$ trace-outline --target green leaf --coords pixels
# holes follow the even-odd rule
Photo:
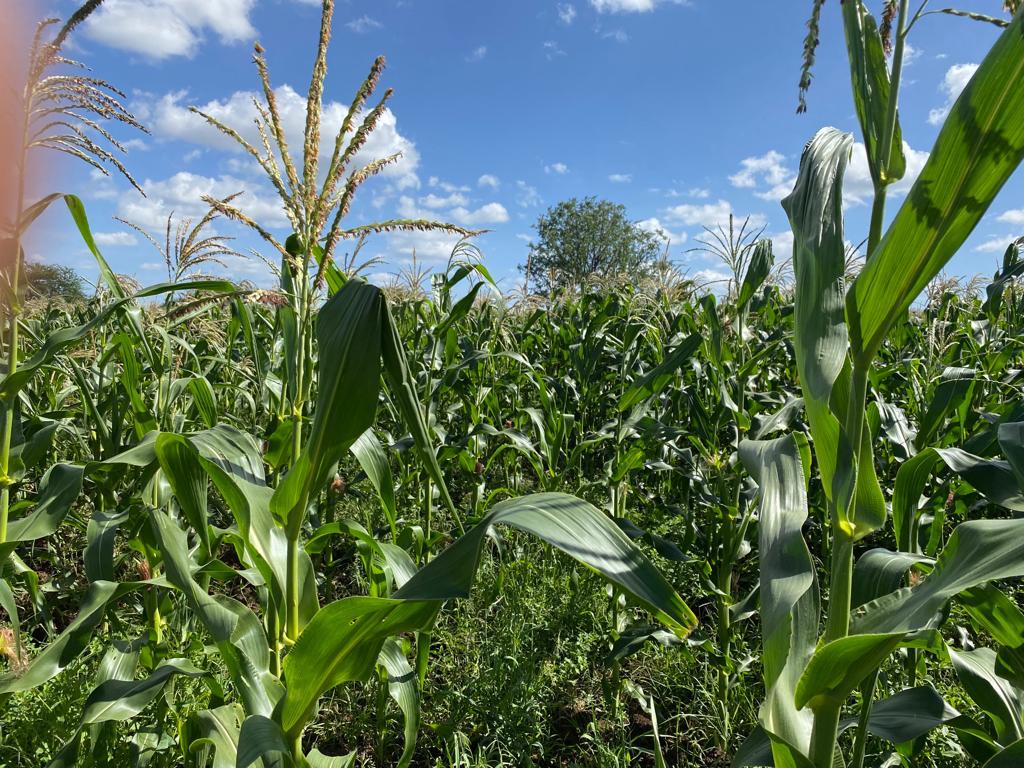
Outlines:
[[[690,359],[704,341],[702,334],[692,334],[686,338],[658,365],[652,369],[622,395],[618,404],[619,413],[629,410],[641,402],[658,394],[670,383],[674,380],[676,372]]]
[[[992,720],[998,741],[1007,744],[1024,738],[1024,724],[1021,720],[1021,713],[1024,706],[1024,693],[996,673],[996,653],[993,649],[984,647],[969,651],[955,651],[949,648],[949,656],[960,683],[971,698]]]
[[[428,475],[440,494],[444,504],[452,516],[460,532],[464,532],[463,523],[448,489],[445,477],[441,470],[428,428],[423,408],[417,395],[414,382],[398,328],[388,304],[384,301],[382,339],[382,351],[384,372],[393,401],[405,425],[409,429],[418,455]]]
[[[263,715],[249,715],[244,721],[240,730],[235,768],[247,768],[259,759],[273,755],[279,757],[281,763],[274,763],[264,760],[266,766],[295,766],[289,742],[280,725],[272,719]]]
[[[138,714],[158,696],[167,680],[174,675],[185,675],[189,677],[200,677],[206,674],[203,670],[198,669],[185,659],[170,659],[158,666],[148,678],[140,680],[127,680],[111,679],[102,683],[90,693],[86,699],[81,720],[83,725],[111,721],[121,721],[126,720]]]
[[[238,704],[229,704],[210,710],[204,710],[196,714],[193,719],[194,726],[200,735],[188,745],[189,752],[196,753],[212,747],[214,751],[212,768],[236,768],[238,740],[244,713]]]
[[[906,633],[934,627],[939,613],[950,599],[962,592],[992,580],[1024,576],[1024,519],[1014,520],[976,520],[963,523],[955,529],[937,560],[931,573],[916,586],[888,594],[855,610],[851,622],[851,633],[866,634]]]
[[[759,485],[759,511],[760,595],[762,630],[762,655],[766,696],[760,712],[761,724],[767,732],[791,747],[777,744],[773,749],[778,761],[794,759],[784,754],[795,748],[805,756],[809,748],[812,724],[812,713],[794,705],[794,696],[800,676],[813,654],[816,645],[820,610],[818,589],[813,562],[801,531],[807,516],[806,476],[803,448],[794,434],[769,441],[743,441],[739,449],[741,462]]]
[[[468,597],[490,526],[503,524],[534,535],[594,570],[648,609],[682,638],[695,628],[697,621],[695,616],[656,568],[608,516],[589,503],[570,495],[559,493],[541,493],[506,500],[494,506],[476,526],[432,560],[393,595],[398,598],[424,600],[444,600],[459,597]]]
[[[433,619],[440,607],[440,601],[393,599],[356,596],[342,599],[323,607],[307,624],[284,660],[285,694],[274,717],[287,734],[294,736],[300,733],[315,711],[316,702],[322,693],[345,682],[367,680],[372,673],[385,639],[390,636],[424,627]]]
[[[952,708],[935,689],[927,685],[903,690],[892,696],[878,701],[873,704],[867,728],[871,734],[897,744],[912,741],[926,734],[930,731],[960,716],[956,709]],[[843,719],[840,726],[841,731],[853,726],[858,722],[855,717]]]
[[[77,658],[87,647],[93,631],[104,619],[108,605],[126,595],[148,585],[146,582],[126,582],[118,583],[103,581],[94,581],[89,586],[79,606],[77,615],[64,629],[58,637],[35,656],[27,668],[20,674],[8,673],[0,676],[0,694],[29,690],[42,684],[56,676]]]
[[[269,715],[279,695],[279,684],[269,671],[269,647],[261,622],[249,608],[226,596],[212,597],[193,579],[185,533],[164,513],[158,510],[150,510],[151,518],[158,545],[163,556],[168,581],[180,590],[188,603],[216,644],[222,660],[248,712],[257,715]]]
[[[899,588],[906,574],[915,564],[931,562],[930,558],[905,552],[895,552],[880,548],[876,548],[864,553],[855,564],[851,606],[856,608],[891,592]]]
[[[18,370],[3,377],[0,381],[0,396],[8,396],[22,388],[37,370],[54,359],[57,354],[72,345],[86,338],[94,331],[103,326],[117,313],[127,309],[135,300],[178,290],[204,290],[233,293],[237,290],[231,282],[223,280],[194,280],[175,283],[158,284],[144,289],[129,297],[119,299],[107,305],[87,322],[80,326],[61,329],[50,334],[29,358],[19,365]]]
[[[854,282],[847,301],[851,340],[856,357],[862,364],[871,360],[890,327],[963,244],[1024,156],[1024,76],[1024,14],[1018,14],[996,42],[952,108],[923,169],[868,264]]]
[[[377,662],[387,671],[389,694],[399,707],[404,717],[404,748],[397,764],[398,768],[407,768],[411,763],[414,755],[420,722],[420,695],[414,670],[410,664],[398,640],[394,638],[387,638],[383,645]]]
[[[81,491],[84,472],[83,467],[69,464],[55,464],[43,476],[39,483],[38,495],[31,512],[24,516],[10,521],[7,541],[0,545],[0,563],[4,562],[19,543],[45,538],[55,533],[68,514]]]
[[[290,529],[297,530],[304,517],[308,500],[323,487],[330,469],[372,424],[376,413],[381,365],[381,345],[384,301],[379,289],[360,280],[350,280],[320,310],[317,322],[319,357],[318,392],[312,427],[302,452],[273,494],[270,507],[275,518],[287,524]]]
[[[371,428],[366,430],[353,444],[350,449],[375,489],[386,518],[394,533],[396,531],[398,518],[394,490],[394,481],[387,455]]]
[[[983,768],[1017,768],[1024,763],[1024,738],[1013,743],[984,763]]]
[[[846,41],[850,64],[854,101],[865,144],[871,176],[876,187],[894,183],[902,178],[907,168],[898,116],[888,158],[881,158],[881,139],[886,130],[888,104],[890,96],[890,79],[888,63],[875,19],[868,11],[861,0],[847,0],[842,5]]]
[[[904,639],[904,633],[875,635],[859,634],[841,638],[825,644],[817,649],[805,668],[795,689],[794,702],[798,710],[807,707],[816,710],[820,708],[841,706],[859,683],[875,670]]]
[[[755,243],[737,299],[738,306],[745,309],[756,292],[764,283],[771,271],[774,261],[771,239],[760,239]]]

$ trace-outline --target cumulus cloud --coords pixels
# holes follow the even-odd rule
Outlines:
[[[568,173],[569,169],[567,165],[561,162],[557,162],[552,164],[544,166],[544,172],[548,174],[564,175],[564,174]]]
[[[777,201],[785,197],[792,189],[795,179],[795,173],[785,164],[785,156],[773,149],[763,155],[745,158],[741,163],[741,170],[728,178],[734,187],[755,190],[754,194],[761,199]]]
[[[254,39],[256,31],[248,18],[256,0],[107,0],[84,24],[85,34],[92,39],[109,46],[141,55],[158,61],[173,56],[194,56],[204,39],[204,33],[208,30],[216,35],[223,43],[234,43]]]
[[[132,246],[137,244],[138,240],[134,234],[130,232],[120,231],[118,232],[100,232],[94,233],[94,240],[98,245],[107,246]]]
[[[482,45],[475,49],[466,56],[466,61],[471,62],[480,62],[487,54],[488,50],[486,46]]]
[[[468,204],[468,198],[460,192],[454,192],[444,197],[431,193],[423,197],[419,197],[419,203],[424,206],[431,209],[437,209],[456,206],[464,206]]]
[[[932,109],[929,113],[928,122],[933,125],[940,125],[945,119],[954,103],[966,86],[977,70],[979,65],[975,63],[967,63],[963,64],[955,64],[948,69],[938,89],[946,96],[946,104],[939,108]]]
[[[665,210],[665,216],[670,223],[685,226],[705,226],[712,227],[723,221],[727,221],[730,214],[733,210],[731,204],[723,199],[714,203],[702,204],[682,204],[671,207]]]
[[[613,183],[630,183],[632,180],[632,174],[615,173],[608,176],[608,180]]]
[[[507,222],[510,216],[504,206],[496,202],[491,202],[472,210],[462,207],[453,208],[449,213],[450,217],[457,223],[469,227],[476,227]]]
[[[1024,226],[1024,209],[1017,209],[1013,210],[1008,210],[998,216],[997,221],[1017,226]]]
[[[576,8],[570,3],[559,3],[557,7],[558,16],[561,22],[567,25],[572,24],[577,15]]]
[[[172,212],[182,216],[199,217],[207,211],[207,205],[200,199],[205,195],[222,198],[238,192],[243,192],[236,204],[250,216],[265,226],[274,228],[287,226],[288,222],[279,198],[273,193],[258,186],[229,175],[212,177],[181,171],[166,179],[158,180],[147,179],[142,184],[148,196],[143,197],[133,190],[122,194],[118,203],[118,212],[121,217],[146,229],[159,230],[165,227],[167,216]]]
[[[844,201],[846,205],[867,205],[871,200],[874,193],[865,145],[861,142],[855,142],[851,159],[844,180]],[[907,164],[906,172],[901,180],[888,188],[891,196],[900,196],[907,193],[922,170],[930,154],[926,151],[914,150],[905,140],[903,146]]]
[[[636,222],[636,226],[643,230],[657,235],[668,242],[671,245],[680,245],[686,242],[688,238],[687,232],[673,232],[667,227],[656,217],[652,217]]]
[[[366,144],[355,157],[351,169],[359,168],[374,160],[398,153],[402,155],[399,161],[384,169],[380,175],[393,183],[401,190],[420,186],[416,172],[419,162],[419,154],[414,143],[399,133],[396,115],[388,108],[382,115]],[[241,151],[236,143],[187,109],[187,92],[179,91],[164,95],[150,109],[151,114],[150,125],[158,137],[178,140],[235,152]],[[225,99],[213,100],[198,106],[202,111],[239,131],[241,135],[256,146],[261,144],[254,122],[257,112],[252,100],[257,95],[250,91],[238,91]],[[286,135],[293,151],[301,151],[305,123],[306,99],[288,84],[275,89],[277,103]],[[324,103],[320,155],[329,158],[348,107],[340,102],[333,101]]]
[[[498,189],[500,185],[500,181],[497,176],[490,174],[483,174],[478,178],[477,183],[478,187],[488,187],[494,189]]]
[[[993,236],[974,247],[975,252],[992,253],[1001,253],[1005,251],[1013,239],[1012,237],[1003,237]]]

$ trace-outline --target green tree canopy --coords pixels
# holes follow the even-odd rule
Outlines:
[[[60,265],[35,262],[26,262],[25,267],[26,272],[25,277],[28,289],[27,295],[31,298],[61,298],[67,301],[80,301],[85,299],[82,280],[73,268]]]
[[[635,274],[647,271],[663,249],[664,243],[656,234],[643,229],[628,219],[624,205],[589,197],[581,201],[575,198],[561,202],[547,210],[536,222],[536,241],[531,243],[527,264],[524,270],[528,279],[538,288],[546,290],[578,285],[591,276],[605,277],[624,273]]]

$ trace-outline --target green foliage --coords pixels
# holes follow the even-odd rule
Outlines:
[[[568,287],[578,287],[589,279],[616,276],[627,274],[634,278],[647,271],[664,248],[664,243],[656,234],[641,228],[627,218],[625,206],[588,196],[581,201],[574,198],[551,207],[536,221],[536,242],[531,242],[527,263],[524,269],[526,277],[536,287],[546,292]]]
[[[74,269],[66,266],[39,262],[26,262],[25,277],[28,298],[37,299],[60,299],[70,302],[84,301],[85,297],[82,279]]]

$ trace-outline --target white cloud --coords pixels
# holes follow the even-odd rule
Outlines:
[[[166,264],[158,262],[143,262],[138,268],[145,271],[162,271],[166,269]]]
[[[905,43],[904,48],[904,66],[911,66],[920,58],[923,53],[921,49],[913,46],[908,43]]]
[[[544,42],[542,46],[549,61],[554,59],[554,58],[567,55],[565,51],[561,49],[556,41],[549,40]]]
[[[494,189],[498,189],[500,185],[500,181],[497,176],[490,174],[483,174],[478,179],[476,184],[480,187],[488,187]]]
[[[702,188],[692,188],[687,192],[688,196],[698,199],[707,199],[710,195],[710,191],[706,189]]]
[[[656,217],[653,217],[636,222],[636,226],[641,229],[658,235],[665,240],[671,245],[680,245],[686,242],[688,238],[687,233],[683,232],[676,233],[671,231]]]
[[[468,227],[475,227],[484,225],[504,223],[509,220],[509,215],[504,206],[496,202],[490,202],[472,211],[464,207],[458,207],[451,210],[449,214],[455,222]]]
[[[397,254],[407,257],[405,261],[415,252],[417,259],[421,261],[437,263],[447,260],[455,246],[461,238],[457,235],[452,235],[437,231],[428,231],[424,232],[397,232],[387,235],[388,246],[383,255],[390,258]]]
[[[108,46],[138,54],[151,59],[160,60],[173,56],[194,56],[204,38],[202,33],[209,28],[223,43],[236,43],[254,38],[257,32],[248,18],[256,0],[108,0],[85,21],[84,29],[87,36]]]
[[[577,12],[574,6],[570,3],[559,3],[557,7],[558,16],[561,22],[567,25],[572,24],[577,15]]]
[[[132,246],[137,244],[138,240],[134,234],[130,232],[119,231],[121,232],[100,232],[94,233],[94,239],[97,244],[105,246]]]
[[[855,142],[853,146],[852,157],[846,172],[844,183],[844,204],[849,205],[867,205],[871,200],[874,193],[865,146],[862,142]],[[913,149],[905,140],[903,146],[907,167],[903,179],[889,187],[890,195],[901,196],[908,192],[927,161],[929,153]]]
[[[632,180],[632,174],[615,173],[608,176],[608,180],[613,183],[630,183]]]
[[[792,230],[785,230],[785,231],[769,235],[767,236],[772,240],[775,263],[779,264],[783,261],[792,257],[794,241],[794,236]]]
[[[753,193],[761,199],[779,201],[791,191],[795,180],[795,175],[790,168],[785,165],[785,156],[773,149],[763,155],[745,158],[741,163],[741,171],[729,177],[733,186],[740,188],[757,189],[763,186],[768,188]]]
[[[1013,210],[1008,210],[998,216],[997,221],[1017,226],[1024,226],[1024,209],[1017,209]]]
[[[372,18],[367,15],[363,15],[346,23],[346,27],[358,34],[363,34],[375,29],[383,28],[382,23],[377,20]]]
[[[542,200],[536,188],[521,180],[517,180],[516,185],[517,190],[516,201],[519,206],[524,207],[534,207],[540,204]]]
[[[419,203],[424,206],[431,209],[436,209],[457,206],[464,206],[468,204],[468,198],[460,192],[454,192],[444,197],[439,196],[431,192],[427,195],[419,198]]]
[[[208,208],[200,198],[205,195],[222,198],[240,191],[244,194],[236,201],[236,205],[261,224],[270,228],[286,227],[288,223],[279,198],[273,193],[229,175],[210,177],[182,171],[166,179],[155,181],[147,179],[142,184],[148,196],[143,197],[133,190],[123,193],[119,200],[118,211],[121,217],[146,229],[161,230],[166,226],[167,216],[173,212],[181,216],[197,217],[203,215]]]
[[[946,102],[943,107],[932,109],[929,113],[928,122],[933,125],[940,125],[945,119],[954,103],[975,73],[979,65],[975,63],[968,63],[964,64],[955,64],[948,69],[938,89],[946,96]]]
[[[689,0],[590,0],[591,6],[599,13],[639,13],[653,11],[656,6],[664,4],[689,5]]]
[[[557,162],[552,164],[544,166],[544,172],[547,174],[552,174],[563,175],[568,173],[569,169],[567,165],[561,162]]]
[[[987,253],[1001,253],[1005,251],[1013,239],[1012,237],[997,237],[991,237],[987,240],[974,247],[973,251]]]
[[[400,160],[384,169],[380,175],[394,183],[400,189],[419,187],[419,180],[415,173],[419,163],[419,154],[413,142],[399,133],[395,114],[388,108],[382,115],[365,145],[355,157],[350,169],[354,170],[374,160],[399,152],[403,155]],[[181,91],[166,94],[152,107],[150,125],[158,137],[174,139],[236,152],[241,151],[236,143],[183,106],[188,93]],[[199,106],[202,111],[239,131],[241,135],[256,146],[261,144],[254,122],[257,114],[253,101],[257,94],[249,91],[239,91],[224,99],[211,101]],[[285,133],[294,152],[301,151],[305,122],[306,98],[289,85],[282,85],[274,90]],[[334,142],[348,108],[339,102],[331,101],[324,104],[322,123],[321,155],[329,158],[334,146]]]
[[[733,210],[731,204],[724,200],[719,200],[713,203],[695,205],[691,204],[683,204],[671,207],[665,210],[666,217],[670,223],[686,226],[705,226],[712,227],[723,221],[727,221],[729,215]]]
[[[477,62],[482,60],[487,54],[488,48],[482,44],[466,56],[466,61],[471,62]]]
[[[624,44],[630,40],[629,35],[624,31],[620,29],[606,31],[601,33],[601,39],[612,39],[616,42]]]

